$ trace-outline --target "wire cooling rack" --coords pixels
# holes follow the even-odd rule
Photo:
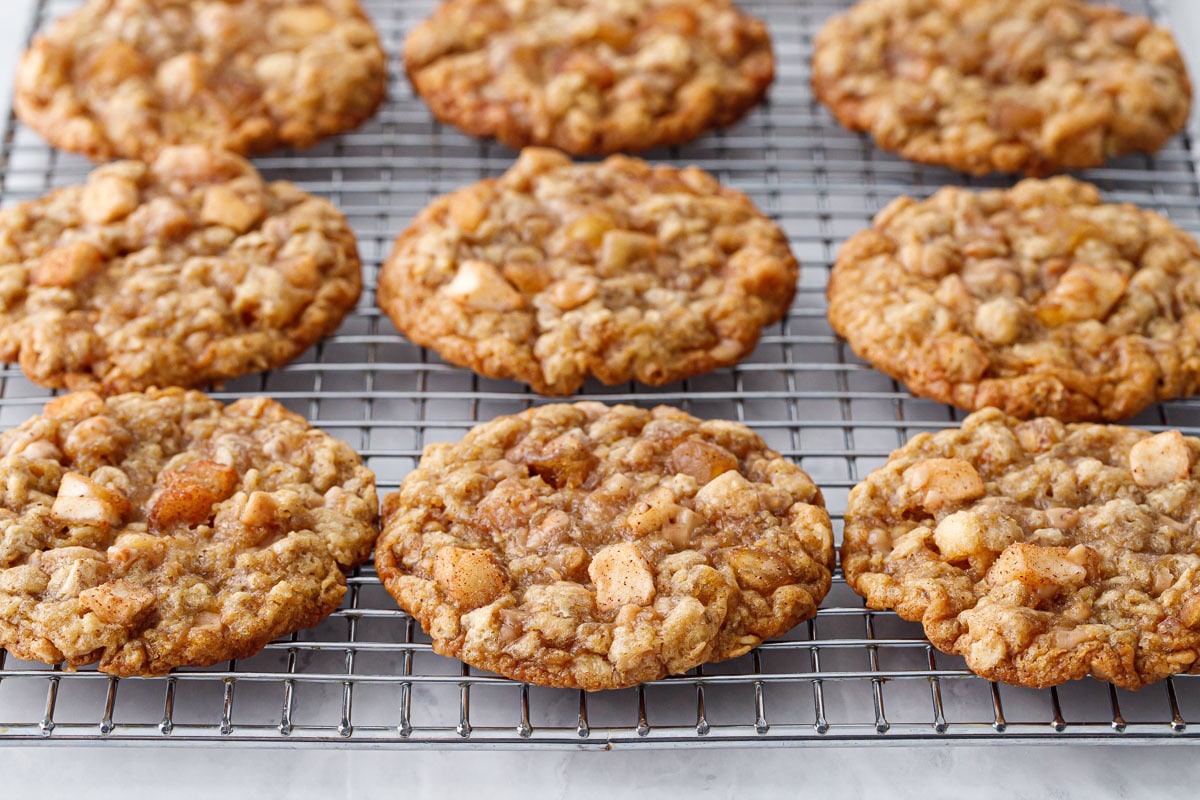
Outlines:
[[[839,577],[817,618],[740,658],[638,688],[593,694],[528,686],[480,672],[433,653],[419,625],[397,609],[368,566],[353,573],[344,607],[319,625],[272,644],[252,659],[178,671],[167,678],[118,680],[87,669],[74,672],[16,660],[0,651],[0,743],[190,742],[272,746],[623,747],[721,745],[817,745],[852,740],[876,742],[1184,742],[1199,739],[1200,680],[1182,675],[1131,694],[1089,679],[1044,692],[993,684],[968,673],[961,659],[935,652],[915,625],[865,608]],[[646,405],[673,403],[699,416],[741,420],[804,468],[822,487],[839,533],[848,490],[914,433],[954,425],[962,416],[942,405],[918,399],[856,359],[827,326],[823,292],[836,247],[898,193],[927,194],[944,184],[1005,185],[1005,179],[978,180],[898,160],[837,127],[807,89],[812,37],[823,21],[849,2],[825,0],[762,0],[744,5],[769,23],[779,65],[770,101],[733,128],[682,147],[648,153],[649,159],[698,164],[749,195],[784,227],[803,266],[798,296],[785,320],[768,330],[750,359],[736,367],[656,389],[635,385],[584,387],[587,397]],[[361,129],[303,152],[273,154],[255,161],[269,178],[286,178],[329,198],[345,212],[359,236],[367,289],[358,308],[335,334],[287,368],[230,382],[215,394],[223,400],[266,392],[358,449],[378,476],[381,493],[393,491],[429,442],[458,439],[474,424],[542,401],[517,384],[480,378],[408,343],[374,307],[377,266],[409,219],[435,195],[505,170],[515,154],[499,145],[473,140],[434,123],[399,72],[396,57],[405,33],[431,10],[431,0],[365,0],[392,57],[391,96],[378,116]],[[1157,208],[1184,228],[1200,234],[1200,189],[1191,138],[1181,136],[1155,157],[1131,157],[1086,174],[1113,198]],[[90,166],[83,159],[54,152],[11,117],[0,155],[0,202],[10,204],[83,179]],[[11,427],[36,412],[49,395],[8,367],[0,371],[0,425]],[[1135,424],[1200,431],[1200,402],[1171,402],[1145,412]],[[31,35],[78,3],[40,0],[29,28]],[[1129,9],[1162,17],[1154,2],[1124,2]]]

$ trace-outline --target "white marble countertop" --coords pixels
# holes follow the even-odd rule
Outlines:
[[[37,793],[41,796],[133,797],[164,789],[175,797],[249,796],[268,792],[273,796],[373,797],[396,796],[469,796],[475,791],[493,800],[534,796],[582,798],[608,796],[630,789],[653,794],[751,798],[798,794],[817,797],[918,796],[925,798],[1048,798],[1144,797],[1189,787],[1199,753],[1189,745],[1046,745],[964,745],[949,743],[916,747],[835,746],[770,749],[710,749],[615,751],[472,752],[439,750],[387,751],[302,749],[233,750],[226,748],[32,745],[0,748],[0,777],[6,793]],[[26,29],[33,0],[0,0],[0,76],[10,75]],[[1200,4],[1193,0],[1172,0],[1175,23],[1194,33],[1179,37],[1186,47],[1200,50]],[[8,109],[11,80],[0,78],[0,109]]]
[[[7,792],[22,788],[48,797],[83,796],[93,799],[139,797],[156,790],[175,798],[252,797],[264,792],[273,797],[474,797],[475,793],[490,800],[527,800],[534,797],[591,798],[625,797],[635,790],[642,796],[767,798],[799,796],[818,798],[920,797],[924,800],[1134,798],[1173,796],[1194,783],[1196,755],[1191,747],[973,747],[941,746],[920,748],[839,747],[814,749],[555,753],[409,751],[401,752],[242,751],[189,749],[0,749],[0,769]]]

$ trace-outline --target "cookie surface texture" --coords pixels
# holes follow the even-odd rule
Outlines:
[[[68,393],[49,402],[42,414],[0,436],[0,471],[8,488],[0,505],[0,645],[17,658],[78,666],[96,663],[100,671],[122,676],[162,674],[178,666],[202,666],[254,654],[274,638],[314,624],[338,608],[347,586],[342,572],[368,558],[376,533],[377,504],[373,476],[349,446],[312,427],[302,418],[267,398],[243,399],[226,406],[195,391],[168,389],[103,398],[91,392]]]
[[[709,129],[731,125],[762,100],[775,72],[767,28],[726,0],[520,0],[448,0],[407,36],[404,49],[405,68],[416,91],[429,105],[435,117],[476,136],[495,137],[508,146],[547,145],[579,155],[632,151],[689,141]]]
[[[13,104],[18,117],[58,148],[83,153],[97,162],[119,158],[152,159],[164,146],[196,144],[245,155],[283,146],[306,147],[327,136],[356,127],[374,113],[386,94],[386,59],[376,32],[356,0],[92,0],[57,22],[35,40],[18,65]]]
[[[525,682],[591,690],[625,687],[742,654],[814,615],[830,584],[833,561],[831,524],[818,489],[801,469],[772,451],[750,430],[733,422],[703,421],[664,406],[651,411],[588,402],[540,407],[476,427],[461,443],[429,445],[417,469],[384,502],[384,532],[376,548],[376,568],[386,588],[432,637],[434,651]]]
[[[611,385],[633,379],[656,385],[738,362],[755,347],[762,327],[783,317],[794,295],[799,269],[781,229],[760,213],[744,195],[720,186],[712,176],[694,167],[679,170],[617,155],[597,164],[574,164],[557,151],[530,147],[500,179],[483,181],[434,200],[398,239],[379,276],[378,303],[399,329],[415,343],[434,349],[445,359],[489,377],[518,379],[544,394],[571,394],[590,374]]]
[[[968,416],[961,428],[916,436],[850,493],[841,562],[848,583],[875,609],[895,609],[904,619],[922,622],[927,636],[938,649],[964,656],[969,668],[986,678],[1040,689],[1090,675],[1129,690],[1200,666],[1200,562],[1195,531],[1200,515],[1200,440],[1172,431],[1157,434],[1115,425],[1088,423],[1064,424],[1048,417],[1021,422],[992,408]]]
[[[896,199],[875,218],[872,229],[856,234],[841,247],[828,287],[829,321],[859,355],[918,394],[971,410],[994,406],[1018,417],[1053,416],[1066,421],[1127,419],[1154,402],[1196,394],[1200,374],[1200,248],[1195,240],[1159,214],[1127,204],[1104,204],[1096,187],[1063,176],[1047,180],[1028,179],[1005,191],[944,188],[927,200]]]
[[[968,173],[1019,172],[1034,175],[1101,165],[1108,158],[1135,152],[1153,153],[1184,126],[1190,112],[1191,87],[1182,58],[1170,33],[1144,17],[1129,15],[1113,7],[1076,0],[866,0],[828,22],[815,41],[812,82],[815,93],[845,128],[870,133],[880,147],[917,162],[945,165]]]
[[[284,182],[266,183],[244,159],[195,147],[166,148],[150,166],[134,161],[115,162],[95,169],[85,183],[0,211],[0,359],[19,363],[27,378],[41,385],[115,393],[167,385],[196,386],[282,365],[337,328],[360,294],[362,278],[354,236],[342,215],[331,204]]]

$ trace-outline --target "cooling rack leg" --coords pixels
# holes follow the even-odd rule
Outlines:
[[[891,728],[885,714],[882,679],[872,677],[872,693],[875,715],[875,729],[877,733],[884,734]],[[867,649],[870,663],[870,668],[873,673],[879,671],[878,648],[874,645],[868,645]],[[867,641],[874,640],[873,619],[872,613],[869,612],[864,616]]]
[[[1187,725],[1181,714],[1176,691],[1174,678],[1168,677],[1165,682],[1169,701],[1172,718],[1170,725],[1171,729],[1176,733],[1182,733],[1186,730]]]
[[[48,686],[46,703],[43,717],[39,724],[39,728],[43,736],[49,736],[53,731],[55,727],[54,716],[58,695],[60,676],[56,674],[50,677]],[[55,665],[54,672],[58,674],[61,670],[61,665]]]
[[[998,733],[1003,733],[1007,727],[1007,723],[1004,715],[999,687],[997,683],[991,681],[990,686],[993,709],[993,716],[992,727]]]
[[[1122,715],[1115,687],[1109,683],[1108,690],[1112,714],[1111,724],[1114,731],[1123,734],[1128,726]]]
[[[164,736],[168,736],[172,734],[174,727],[173,719],[175,694],[177,679],[173,677],[168,677],[166,683],[164,698],[163,715],[159,724],[159,730]]]
[[[456,727],[456,731],[461,738],[468,738],[471,734],[472,730],[470,720],[470,684],[465,682],[460,685],[459,719]],[[466,664],[462,664],[462,676],[467,677],[470,675],[469,668]]]
[[[522,683],[520,689],[520,719],[517,728],[517,732],[520,737],[527,739],[532,736],[533,730],[530,721],[529,690],[529,684]]]
[[[590,734],[590,728],[588,720],[587,693],[580,689],[579,696],[579,705],[576,729],[576,735],[580,738],[587,738]]]
[[[232,678],[224,678],[222,713],[219,731],[224,736],[229,736],[233,731],[232,714],[236,679]]]
[[[278,731],[282,736],[288,736],[294,731],[293,718],[293,712],[295,681],[287,678],[284,683],[284,694]],[[288,652],[287,665],[287,674],[291,675],[295,674],[297,657],[296,650],[290,648]],[[294,633],[291,640],[297,640]]]
[[[710,726],[707,717],[705,699],[705,691],[703,683],[696,686],[697,706],[697,717],[695,725],[696,732],[698,736],[706,736],[710,731]]]
[[[945,733],[948,727],[944,712],[940,683],[937,677],[930,678],[931,697],[934,718],[933,725],[935,731],[940,734]],[[926,649],[930,671],[936,671],[937,669],[934,652],[932,646]]]
[[[413,729],[411,724],[412,682],[405,681],[400,684],[400,707],[399,711],[400,721],[398,728],[399,735],[403,738],[408,738],[411,734]],[[411,648],[405,648],[402,654],[402,675],[411,677],[413,670],[413,652]],[[414,629],[414,621],[411,617],[405,621],[405,643],[411,645],[413,641]]]
[[[638,736],[643,737],[647,736],[650,732],[651,728],[648,721],[645,686],[640,684],[637,688],[638,708],[638,717],[635,729]]]
[[[106,736],[112,733],[114,726],[113,720],[115,703],[119,681],[117,677],[109,677],[107,684],[104,710],[99,729],[101,735]]]
[[[1067,725],[1062,713],[1060,700],[1057,687],[1051,687],[1050,692],[1050,698],[1053,717],[1051,726],[1055,732],[1060,733],[1066,729]]]

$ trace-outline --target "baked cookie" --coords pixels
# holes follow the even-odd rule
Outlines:
[[[152,159],[164,146],[196,143],[244,155],[281,146],[307,147],[326,136],[356,127],[374,114],[386,94],[386,59],[377,34],[356,0],[91,0],[37,37],[18,65],[13,106],[18,117],[58,148],[83,153],[97,162],[117,158]]]
[[[815,40],[811,82],[817,96],[847,129],[870,132],[879,146],[914,161],[944,165],[978,175],[996,171],[1044,175],[1055,171],[1096,166],[1113,157],[1134,152],[1153,153],[1184,126],[1190,112],[1191,88],[1183,60],[1170,34],[1144,17],[1127,14],[1116,8],[1077,0],[863,0],[845,14],[832,18]]]
[[[902,196],[876,216],[872,229],[853,236],[840,251],[828,285],[829,321],[859,355],[921,395],[971,410],[993,405],[1019,417],[1050,415],[1065,420],[1116,420],[1129,417],[1155,402],[1195,394],[1200,381],[1200,248],[1195,240],[1158,214],[1127,204],[1103,204],[1096,187],[1063,176],[1044,181],[1028,178],[1009,190],[972,191],[948,186],[923,202]]]
[[[17,658],[78,666],[98,662],[98,670],[121,676],[162,674],[176,666],[201,666],[254,654],[272,639],[315,624],[338,607],[347,587],[342,571],[367,559],[377,533],[374,477],[350,448],[268,398],[243,399],[226,406],[198,392],[175,388],[103,398],[88,391],[53,398],[41,414],[0,436],[0,479],[7,488],[0,502],[0,645]]]
[[[575,164],[556,151],[529,147],[500,179],[483,181],[434,200],[398,239],[378,278],[378,304],[413,342],[436,350],[443,358],[489,377],[521,380],[543,394],[570,394],[591,374],[610,385],[635,379],[654,386],[735,363],[754,349],[762,327],[783,317],[794,295],[799,267],[780,228],[763,216],[743,194],[720,186],[712,176],[694,167],[679,170],[617,155],[597,164]]]
[[[903,619],[922,622],[929,640],[939,649],[963,656],[971,670],[991,680],[1041,688],[1090,675],[1130,690],[1179,672],[1200,672],[1200,469],[1200,440],[1172,431],[1156,434],[1120,426],[1088,423],[1066,424],[1047,417],[1023,422],[990,408],[968,416],[961,428],[917,436],[850,492],[841,561],[847,582],[875,609],[895,609]]]
[[[354,237],[343,216],[329,203],[284,182],[268,183],[242,158],[194,146],[164,149],[151,164],[125,160],[94,169],[86,182],[0,211],[0,359],[19,363],[29,379],[43,386],[116,392],[168,385],[198,385],[282,365],[334,330],[359,297],[362,276]]]
[[[432,637],[434,651],[521,681],[591,690],[626,687],[736,656],[812,617],[830,585],[833,562],[832,529],[819,490],[801,469],[769,449],[749,428],[731,422],[699,420],[669,407],[647,410],[585,402],[539,407],[477,426],[460,443],[429,445],[419,465],[384,502],[384,531],[376,547],[375,566],[386,588]]]
[[[405,68],[417,93],[428,103],[435,117],[472,135],[494,137],[514,149],[533,144],[550,145],[577,155],[639,150],[690,141],[711,128],[731,125],[762,100],[774,75],[774,61],[766,26],[741,12],[730,0],[456,0],[448,0],[407,36],[404,49]]]

